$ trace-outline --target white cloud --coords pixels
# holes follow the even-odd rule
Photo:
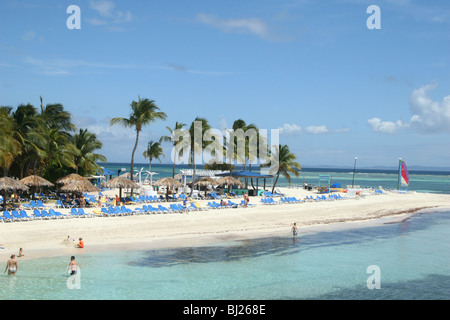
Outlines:
[[[401,129],[408,126],[406,124],[399,120],[395,122],[389,121],[381,121],[381,119],[377,118],[373,118],[368,120],[368,123],[372,130],[372,131],[377,132],[388,134],[396,134],[400,128]]]
[[[302,132],[302,127],[295,124],[284,124],[283,126],[278,128],[280,134],[288,135],[292,135],[301,134]]]
[[[329,133],[329,129],[326,126],[322,125],[320,126],[309,126],[305,128],[305,132],[309,134],[324,134]]]
[[[203,13],[199,13],[196,17],[197,21],[214,27],[226,32],[246,33],[255,35],[263,39],[268,39],[273,36],[270,31],[268,25],[263,21],[257,18],[226,19],[221,19],[215,16]]]
[[[442,101],[435,101],[429,97],[428,92],[435,89],[438,85],[437,83],[433,83],[421,87],[413,91],[409,99],[410,109],[412,115],[408,124],[400,120],[394,122],[390,121],[383,121],[376,117],[368,120],[368,123],[372,130],[371,131],[389,134],[396,134],[400,129],[409,128],[419,133],[425,134],[430,133],[450,133],[450,95],[444,97]]]
[[[121,11],[115,9],[115,5],[112,1],[108,0],[98,0],[100,1],[90,0],[90,8],[97,12],[100,16],[100,18],[96,17],[86,19],[89,23],[95,26],[104,26],[115,25],[130,22],[134,20],[133,16],[130,11]],[[124,30],[120,28],[116,27],[109,30],[118,31],[116,30],[122,31]]]
[[[410,121],[411,128],[421,133],[435,133],[450,132],[450,95],[444,97],[442,101],[434,101],[428,96],[428,92],[435,89],[438,85],[437,83],[433,83],[421,87],[421,88],[414,90],[410,98],[410,108],[413,115]]]

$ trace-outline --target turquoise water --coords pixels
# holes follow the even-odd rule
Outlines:
[[[69,257],[58,257],[19,261],[19,272],[16,277],[0,276],[0,299],[81,299],[220,300],[358,299],[450,299],[450,211],[417,214],[403,222],[343,230],[302,233],[296,238],[285,236],[230,242],[211,245],[171,249],[103,253],[94,255],[80,254],[77,258],[81,268],[80,289],[69,289],[67,285]],[[366,269],[373,265],[378,266],[380,289],[369,289],[367,285],[368,278],[374,274]]]
[[[329,175],[331,179],[331,183],[340,183],[344,188],[348,185],[358,185],[362,187],[370,187],[377,188],[381,186],[385,189],[397,189],[398,173],[394,170],[357,170],[353,179],[353,169],[333,169],[311,168],[303,168],[298,177],[292,176],[291,187],[302,186],[306,182],[310,185],[319,186],[319,175]],[[410,183],[407,190],[420,192],[439,193],[450,194],[450,172],[438,171],[416,171],[410,170]],[[162,164],[152,164],[152,171],[159,173],[153,176],[153,181],[165,177],[172,176],[172,165]],[[129,173],[130,169],[129,164],[111,163],[106,164],[100,164],[104,167],[116,171],[125,168]],[[289,182],[281,175],[277,185],[283,187],[289,186]],[[148,170],[148,164],[135,164],[135,170]],[[188,169],[188,165],[180,165],[176,167],[175,175],[182,169]],[[272,185],[274,179],[266,179],[266,190]],[[264,183],[263,179],[259,179],[258,187],[262,188]],[[253,185],[256,187],[256,180]]]

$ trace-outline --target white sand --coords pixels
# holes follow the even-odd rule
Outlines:
[[[29,221],[25,222],[0,223],[0,246],[5,248],[0,250],[0,260],[5,261],[12,253],[17,254],[21,246],[27,258],[57,255],[72,255],[80,252],[89,253],[105,250],[118,250],[193,245],[271,235],[289,235],[292,224],[296,221],[301,233],[310,232],[312,227],[320,226],[325,228],[348,226],[357,222],[383,218],[401,219],[423,208],[450,208],[450,195],[417,193],[401,194],[387,192],[382,195],[368,195],[363,198],[331,201],[311,202],[296,204],[268,205],[262,204],[259,197],[251,197],[250,204],[257,204],[253,207],[236,209],[232,208],[190,212],[186,214],[175,213],[165,214],[152,214],[116,217],[103,217]],[[69,235],[77,240],[81,236],[86,244],[85,250],[67,247],[60,243]],[[300,189],[283,188],[282,191],[289,195],[304,199],[306,195],[315,195],[317,194]],[[197,201],[205,208],[208,201]],[[57,209],[63,213],[69,214],[67,209]],[[93,208],[86,208],[85,212],[93,212]],[[161,203],[168,208],[170,203]]]

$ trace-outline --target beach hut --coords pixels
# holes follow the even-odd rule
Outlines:
[[[122,198],[122,188],[133,188],[137,189],[141,187],[136,183],[124,176],[120,176],[112,179],[107,182],[106,182],[105,186],[108,188],[119,188],[119,197]]]
[[[7,195],[7,191],[10,190],[14,191],[18,190],[22,190],[26,191],[30,188],[17,180],[9,177],[3,177],[1,178],[0,179],[0,190],[4,190],[3,197],[3,208],[6,209]]]

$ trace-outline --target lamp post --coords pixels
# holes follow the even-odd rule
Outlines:
[[[352,189],[354,186],[354,182],[356,167],[356,163],[358,158],[356,156],[354,159],[354,165],[353,174],[352,185]]]

